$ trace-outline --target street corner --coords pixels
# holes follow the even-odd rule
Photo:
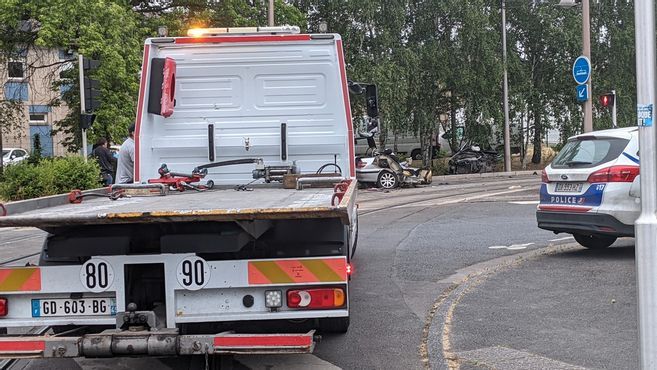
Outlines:
[[[472,279],[453,291],[445,301],[444,315],[434,329],[434,352],[442,351],[443,360],[434,355],[433,361],[440,361],[448,367],[455,366],[465,369],[530,369],[640,368],[635,354],[638,349],[634,263],[632,239],[623,239],[604,251],[593,251],[579,247],[575,244],[560,244],[547,248],[513,265],[478,280]]]

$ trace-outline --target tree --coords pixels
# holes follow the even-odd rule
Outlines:
[[[23,105],[20,101],[6,100],[0,100],[0,174],[2,174],[4,169],[3,156],[3,147],[2,145],[3,137],[14,134],[20,136],[21,131],[21,122],[24,118],[24,109]]]
[[[527,122],[527,131],[524,135],[530,136],[534,148],[532,163],[540,163],[542,140],[548,129],[554,126],[564,128],[570,126],[580,126],[581,120],[575,117],[581,117],[580,108],[576,100],[570,67],[581,49],[581,18],[574,12],[556,7],[552,4],[527,3],[523,4],[513,3],[507,12],[509,25],[508,34],[510,48],[509,53],[509,66],[511,105],[511,118],[517,121],[519,116]]]
[[[40,135],[38,134],[34,134],[33,136],[32,147],[32,151],[30,155],[27,160],[29,164],[38,164],[42,159],[43,158],[41,141],[40,139]]]

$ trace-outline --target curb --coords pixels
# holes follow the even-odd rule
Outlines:
[[[470,174],[452,175],[447,175],[433,176],[432,179],[433,181],[438,180],[442,181],[463,179],[480,178],[506,177],[524,176],[531,175],[540,176],[540,170],[527,170],[525,171],[497,172],[479,173]]]

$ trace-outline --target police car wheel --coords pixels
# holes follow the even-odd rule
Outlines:
[[[573,236],[578,243],[586,248],[591,249],[602,249],[606,248],[610,246],[617,240],[617,236],[612,236],[595,234],[591,235],[577,234],[573,234]]]

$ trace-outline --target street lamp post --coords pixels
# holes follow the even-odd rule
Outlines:
[[[80,101],[81,113],[80,118],[86,111],[85,102],[84,79],[84,58],[82,54],[78,54],[79,70],[79,79],[80,97]],[[81,128],[81,134],[82,144],[81,153],[86,163],[88,159],[87,154],[87,133],[85,128]]]
[[[508,83],[507,60],[506,30],[506,0],[502,0],[501,3],[502,29],[502,38],[503,60],[503,96],[504,118],[504,169],[507,173],[511,171],[510,131],[508,97]]]

